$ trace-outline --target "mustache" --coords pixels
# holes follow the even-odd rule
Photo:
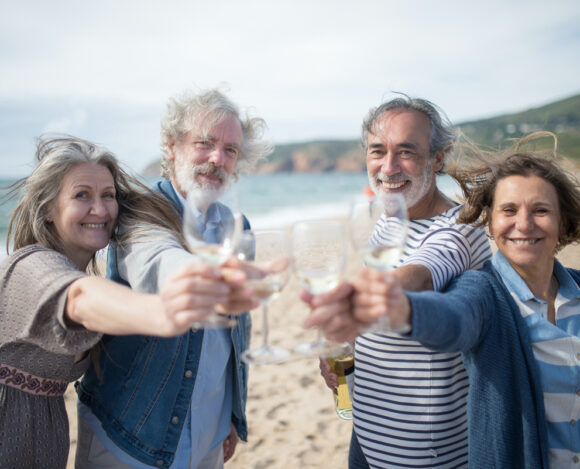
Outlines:
[[[408,179],[405,174],[400,174],[392,176],[387,175],[383,173],[377,173],[375,176],[375,180],[382,182],[388,182],[386,183],[394,182],[398,182],[405,181]]]
[[[214,176],[218,178],[222,183],[227,179],[228,175],[227,171],[223,168],[217,167],[211,163],[205,163],[197,166],[193,168],[193,176],[194,178],[201,174],[205,175]]]

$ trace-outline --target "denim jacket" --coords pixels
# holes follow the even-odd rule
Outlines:
[[[109,437],[127,454],[150,465],[165,468],[171,466],[190,403],[196,380],[204,331],[199,329],[174,338],[163,338],[148,336],[104,336],[97,367],[91,366],[80,383],[77,383],[77,391],[80,401],[87,405],[99,420]],[[247,423],[245,413],[247,394],[247,365],[240,360],[241,354],[248,346],[251,324],[248,312],[238,317],[238,325],[231,330],[232,356],[234,362],[232,422],[242,440],[247,441]],[[117,269],[116,251],[113,246],[109,251],[107,277],[122,282]],[[177,198],[169,181],[163,180],[157,184],[157,188],[180,208]],[[250,228],[245,219],[245,229]]]

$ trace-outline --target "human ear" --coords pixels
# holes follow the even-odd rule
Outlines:
[[[445,154],[443,150],[440,150],[435,153],[433,166],[434,172],[436,172],[440,171],[443,167],[445,159]]]

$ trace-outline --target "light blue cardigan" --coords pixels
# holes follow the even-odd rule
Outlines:
[[[533,352],[528,329],[518,307],[489,260],[481,271],[468,271],[455,279],[444,293],[431,292],[408,293],[412,311],[412,331],[409,335],[431,349],[446,351],[461,351],[469,377],[470,385],[468,403],[469,467],[485,469],[548,468],[548,444],[544,400],[539,371]],[[580,271],[567,269],[576,283],[580,285]]]

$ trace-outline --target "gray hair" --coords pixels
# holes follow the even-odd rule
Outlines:
[[[13,248],[17,249],[30,244],[39,244],[63,253],[60,238],[49,222],[50,212],[57,198],[62,186],[63,176],[74,167],[83,163],[94,163],[106,167],[110,172],[117,188],[124,174],[114,154],[88,141],[68,136],[62,136],[54,138],[39,138],[36,152],[37,166],[29,176],[18,181],[10,187],[10,196],[22,195],[12,214],[8,228],[7,249],[12,235],[13,239]]]
[[[179,96],[170,98],[167,105],[167,110],[161,121],[161,147],[163,154],[161,165],[162,177],[169,178],[173,170],[173,162],[167,156],[171,144],[182,141],[190,130],[197,126],[208,129],[218,124],[228,117],[233,116],[239,120],[242,128],[243,141],[232,176],[234,180],[238,179],[240,173],[248,172],[254,168],[258,161],[264,158],[273,151],[273,146],[261,139],[266,126],[265,121],[260,118],[241,118],[238,107],[218,89],[211,89],[196,93],[187,91]]]
[[[412,98],[403,93],[396,93],[402,95],[384,103],[377,107],[370,110],[363,122],[362,129],[362,138],[361,143],[366,153],[368,146],[368,134],[372,133],[378,120],[384,113],[394,110],[408,110],[421,112],[427,116],[431,122],[430,143],[430,156],[433,157],[438,151],[443,151],[445,157],[444,162],[453,149],[458,139],[458,131],[451,123],[443,111],[430,101],[420,98]],[[445,174],[445,164],[437,174]]]

